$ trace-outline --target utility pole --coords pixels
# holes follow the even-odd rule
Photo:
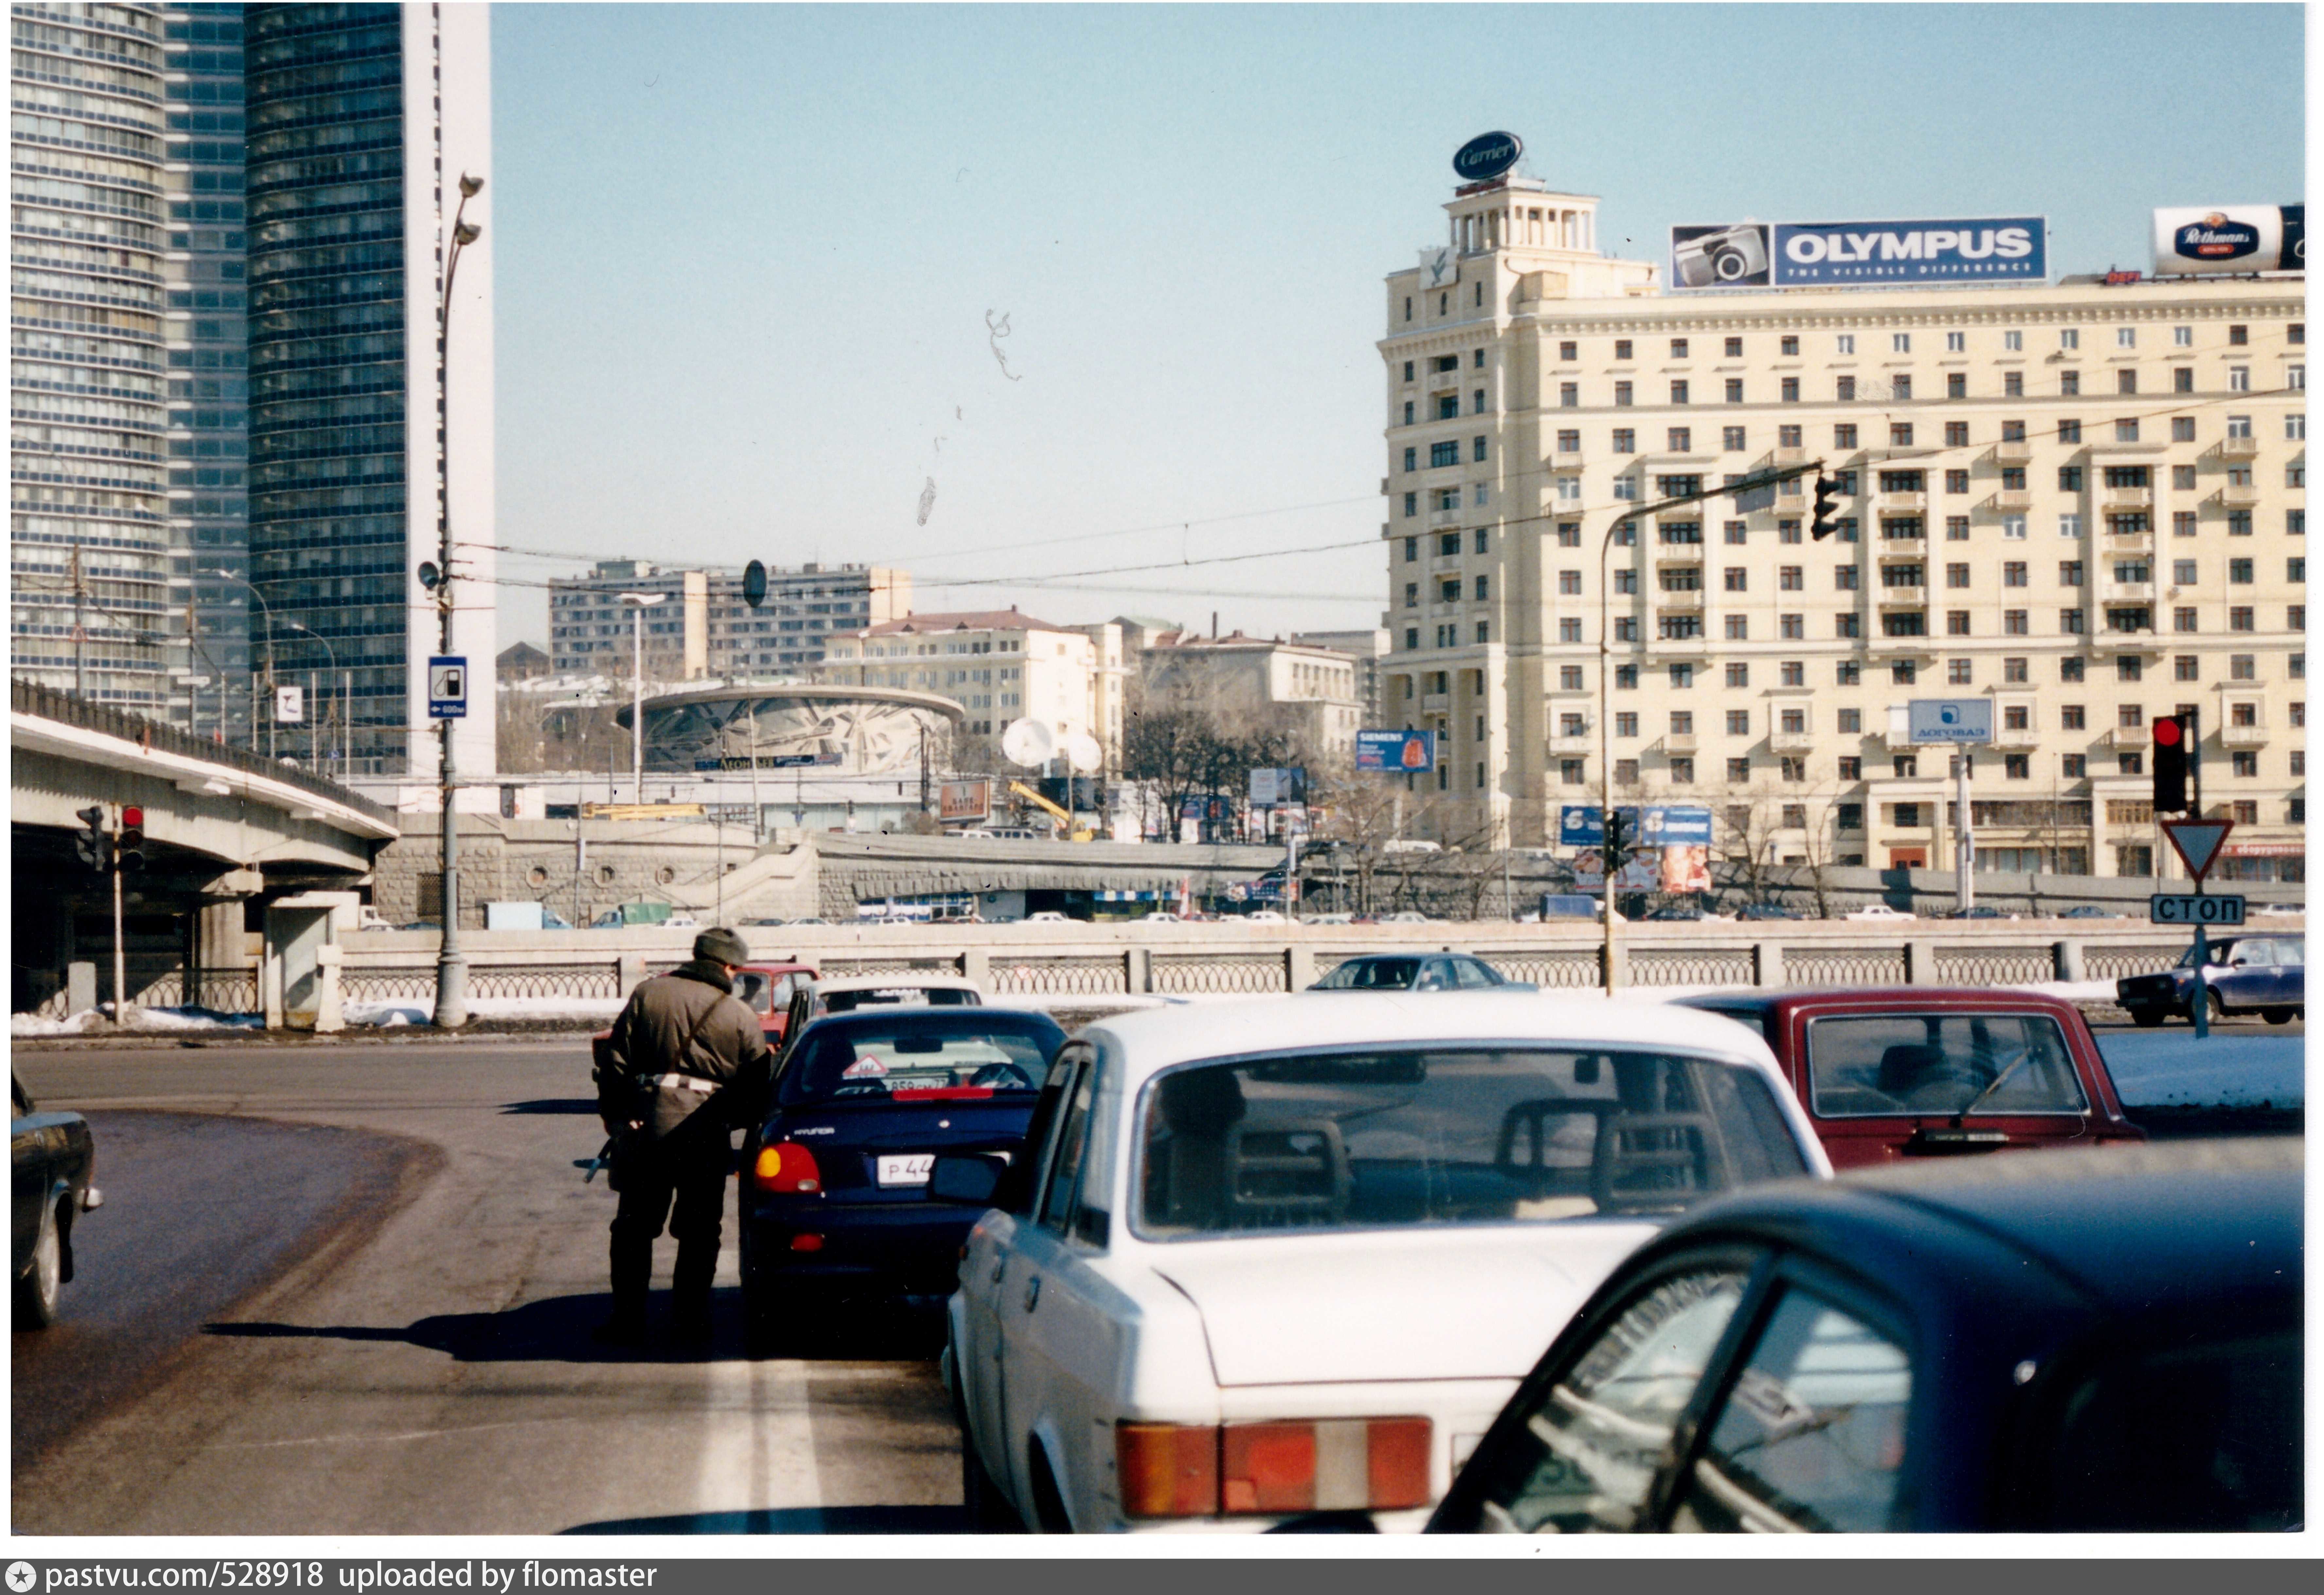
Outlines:
[[[75,620],[73,630],[75,681],[74,695],[77,698],[86,698],[86,604],[87,595],[82,565],[82,549],[77,538],[71,550],[70,566]]]
[[[484,180],[464,173],[457,181],[461,198],[453,219],[438,322],[438,375],[439,570],[436,596],[439,609],[441,651],[447,656],[454,652],[455,589],[449,473],[449,329],[457,262],[462,249],[480,237],[481,227],[464,221],[465,204],[484,188]],[[459,916],[455,720],[447,716],[440,726],[441,908],[438,982],[433,1022],[438,1028],[450,1029],[463,1027],[467,1020],[466,963],[459,944]]]

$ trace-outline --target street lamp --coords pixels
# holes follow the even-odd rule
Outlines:
[[[1671,496],[1642,507],[1625,509],[1609,523],[1600,546],[1600,623],[1598,721],[1600,758],[1601,899],[1603,934],[1601,978],[1604,991],[1610,996],[1617,989],[1618,917],[1614,905],[1615,858],[1607,844],[1616,834],[1613,781],[1611,696],[1612,650],[1611,587],[1608,559],[1617,532],[1625,525],[1641,528],[1647,518],[1666,510],[1733,494],[1740,506],[1743,496],[1765,490],[1772,493],[1775,484],[1821,469],[1821,460],[1804,465],[1760,472],[1707,489]],[[1633,547],[1640,540],[1634,530]]]
[[[455,570],[449,510],[449,333],[454,286],[460,253],[482,235],[479,225],[465,223],[465,205],[484,188],[484,179],[465,173],[458,180],[460,199],[454,216],[439,310],[437,370],[438,427],[438,579],[433,593],[439,609],[441,652],[448,656],[454,651]],[[457,864],[456,779],[454,719],[447,717],[440,726],[441,908],[437,993],[432,1022],[439,1029],[458,1028],[468,1019],[466,986],[467,966],[459,945],[459,891]]]
[[[323,646],[329,659],[329,670],[334,676],[340,673],[336,659],[336,650],[322,635],[300,622],[285,620],[284,628],[305,634]],[[315,705],[309,705],[310,761],[319,770],[319,735],[314,716]],[[313,674],[310,669],[310,694],[314,684]]]
[[[259,604],[264,616],[266,659],[265,673],[268,697],[271,701],[274,684],[274,659],[272,644],[273,623],[270,606],[254,584],[232,572],[219,567],[209,567],[206,572],[244,586]],[[251,730],[251,751],[257,752],[259,703],[254,676],[253,720]],[[271,760],[274,754],[273,717],[271,702],[265,717],[267,724],[268,756]]]
[[[633,623],[632,691],[633,803],[642,804],[642,618],[644,610],[665,602],[669,595],[624,593],[620,595],[622,603],[632,609]]]

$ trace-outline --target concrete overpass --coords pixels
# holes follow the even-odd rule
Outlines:
[[[124,942],[133,1001],[200,1001],[206,981],[248,982],[257,962],[255,904],[309,889],[349,887],[368,874],[377,852],[400,834],[394,813],[328,779],[21,679],[11,684],[13,924],[12,1010],[35,1008],[62,987],[68,964],[79,960],[111,962],[111,883],[81,862],[73,849],[78,810],[94,804],[138,806],[145,812],[147,868],[124,880]]]

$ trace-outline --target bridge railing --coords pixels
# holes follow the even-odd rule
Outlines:
[[[334,781],[297,766],[274,761],[254,752],[195,736],[180,729],[22,678],[11,678],[12,711],[136,742],[152,749],[197,760],[277,781],[353,809],[390,825],[397,823],[394,811]]]

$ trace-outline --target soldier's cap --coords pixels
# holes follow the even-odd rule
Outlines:
[[[749,962],[751,955],[748,945],[733,929],[724,927],[715,927],[699,933],[693,943],[693,956],[698,960],[731,965],[740,965]]]

